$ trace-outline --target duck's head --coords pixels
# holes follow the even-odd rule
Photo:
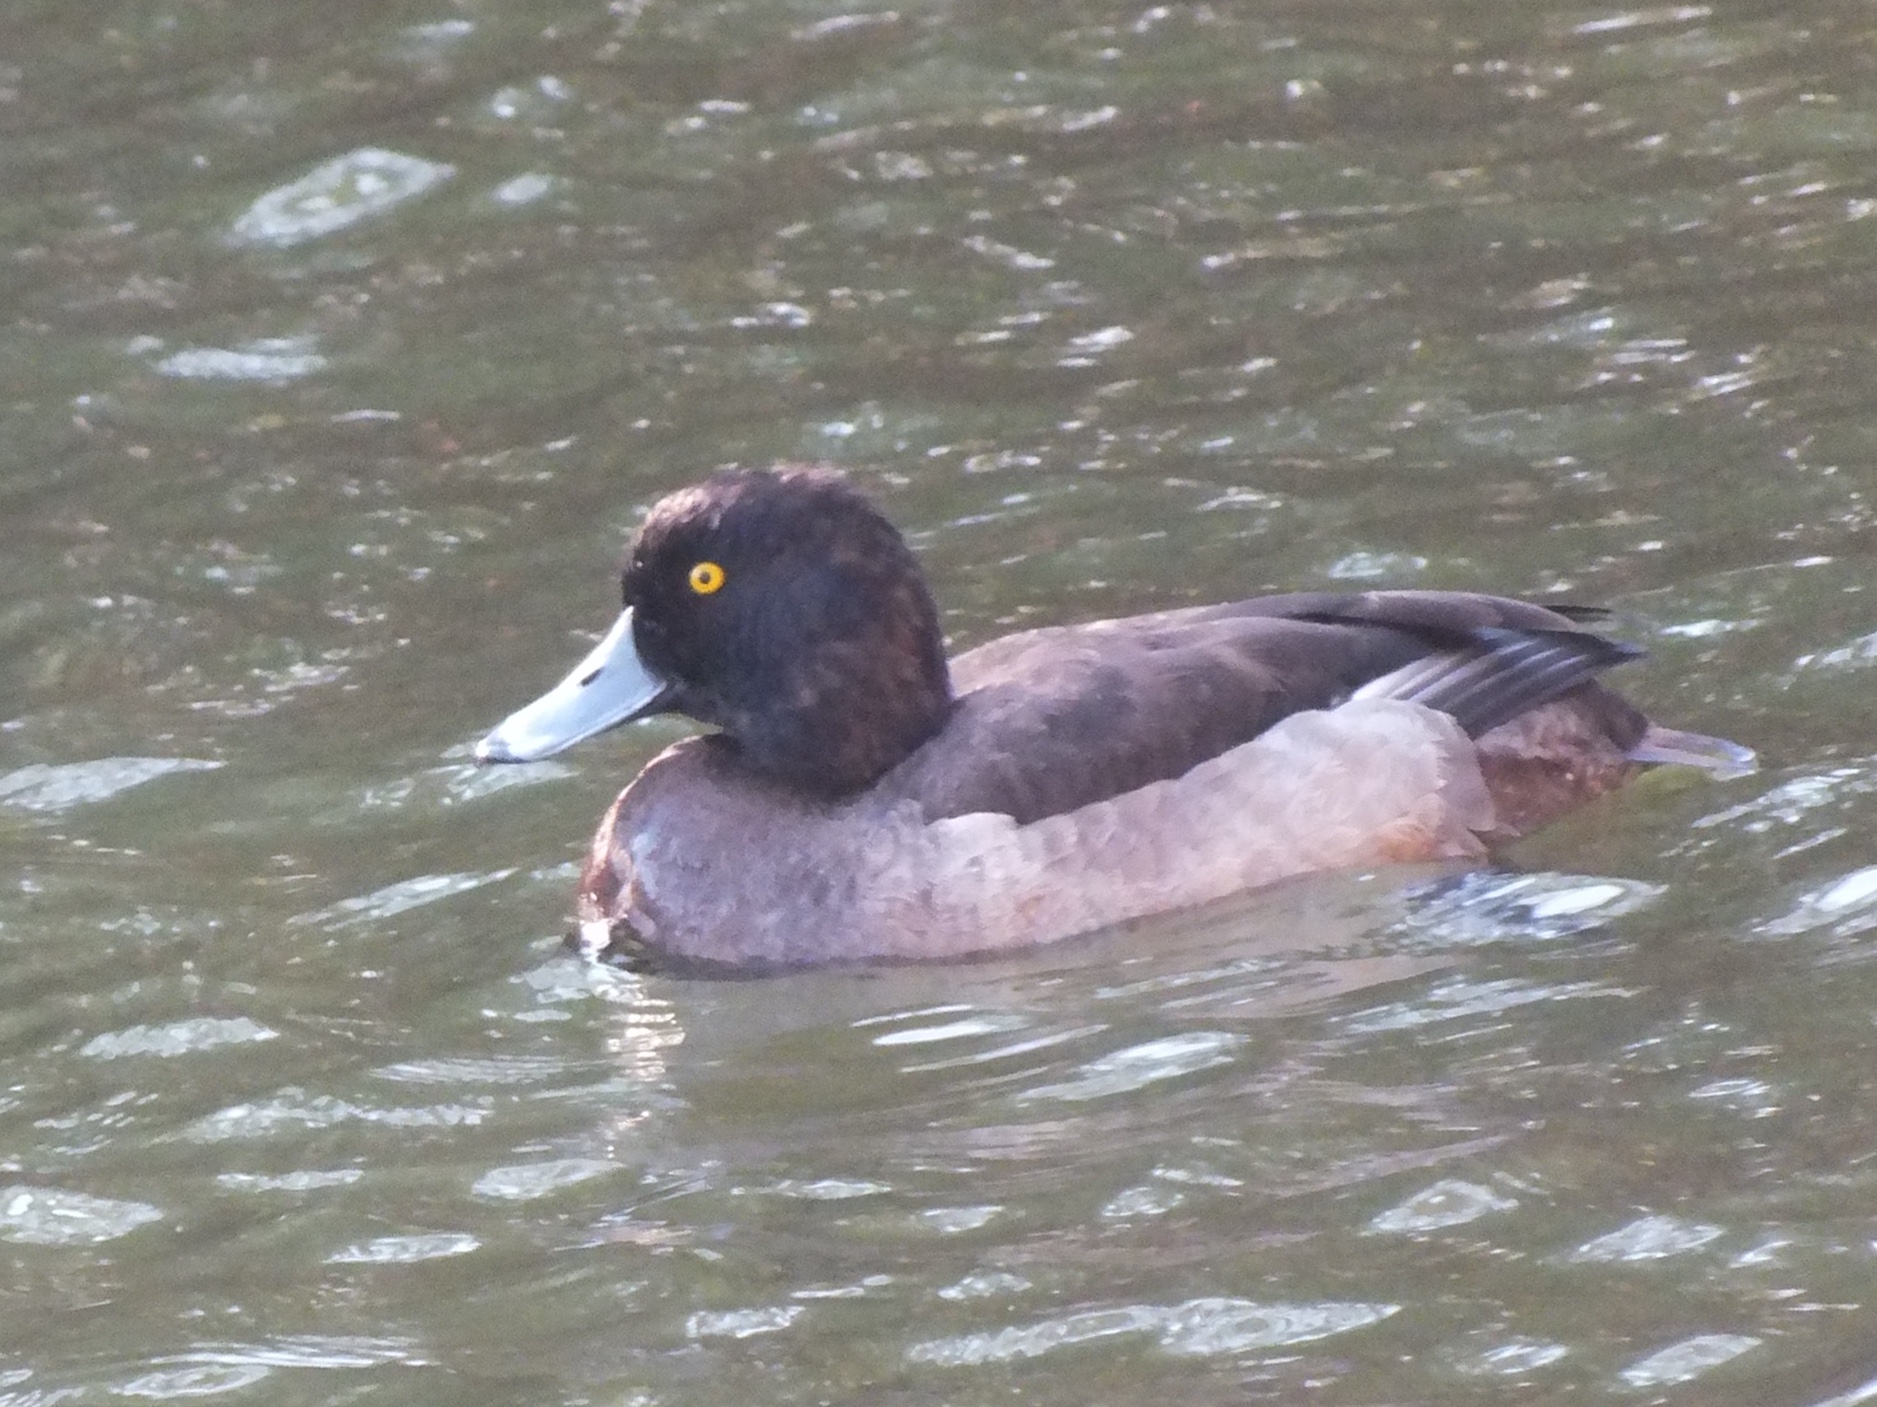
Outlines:
[[[625,608],[605,637],[558,686],[499,724],[475,748],[479,762],[535,761],[628,720],[677,711],[716,728],[752,770],[818,796],[838,797],[867,787],[939,729],[952,703],[937,612],[915,559],[899,533],[867,498],[832,470],[787,466],[770,472],[724,471],[653,506],[628,551],[622,582]]]

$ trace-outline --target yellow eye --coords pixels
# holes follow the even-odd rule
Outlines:
[[[724,569],[718,564],[712,561],[702,561],[693,566],[688,575],[688,584],[695,593],[702,595],[714,594],[725,584],[726,576]]]

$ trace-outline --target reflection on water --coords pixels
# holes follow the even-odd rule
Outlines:
[[[229,235],[234,241],[285,247],[328,236],[389,211],[448,179],[455,172],[451,167],[394,152],[365,147],[325,163],[293,182],[265,193],[234,221]]]
[[[516,1402],[1311,1400],[1856,1402],[1869,1399],[1873,776],[1865,686],[1877,652],[1865,568],[1877,431],[1869,265],[1877,135],[1863,6],[1262,6],[886,9],[473,1],[439,8],[96,6],[77,27],[45,7],[0,20],[1,265],[0,844],[0,1405],[123,1397]],[[606,575],[639,505],[715,464],[823,458],[854,469],[921,551],[960,648],[1012,628],[1296,586],[1480,587],[1612,605],[1652,655],[1628,685],[1666,719],[1754,744],[1767,770],[1724,785],[1661,773],[1522,846],[1498,871],[1336,877],[1005,962],[709,983],[591,968],[559,945],[574,857],[619,780],[683,728],[635,726],[570,765],[478,772],[466,747],[617,610]]]

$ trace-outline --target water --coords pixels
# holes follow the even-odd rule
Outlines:
[[[296,1402],[1542,1401],[1851,1404],[1873,1391],[1871,1192],[1877,753],[1866,704],[1877,640],[1865,572],[1877,430],[1871,17],[1863,5],[1461,6],[1378,6],[421,5],[18,6],[0,22],[0,541],[0,1404],[200,1397]],[[1001,963],[705,983],[584,968],[559,947],[575,856],[621,779],[680,729],[655,723],[526,773],[471,768],[472,739],[561,671],[616,607],[609,571],[639,504],[717,465],[788,457],[853,468],[918,544],[959,648],[1013,628],[1293,587],[1466,586],[1614,605],[1651,656],[1626,681],[1663,718],[1758,746],[1766,769],[1727,785],[1659,774],[1522,847],[1500,873],[1340,876]]]

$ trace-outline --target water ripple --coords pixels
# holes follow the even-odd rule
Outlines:
[[[1175,1355],[1197,1357],[1300,1344],[1371,1325],[1398,1313],[1399,1305],[1340,1302],[1268,1304],[1226,1297],[1203,1297],[1172,1306],[1134,1305],[1084,1311],[1029,1325],[914,1344],[906,1351],[909,1360],[949,1366],[971,1366],[1033,1358],[1067,1347],[1132,1334],[1151,1334],[1162,1350]]]
[[[1711,1334],[1692,1337],[1649,1354],[1621,1371],[1620,1375],[1624,1382],[1635,1388],[1661,1387],[1689,1381],[1761,1345],[1763,1340],[1757,1336],[1728,1334]]]
[[[791,1326],[805,1312],[802,1305],[782,1305],[731,1311],[700,1311],[688,1316],[685,1327],[686,1337],[693,1339],[720,1338],[741,1339],[778,1332]]]
[[[508,1056],[488,1057],[442,1056],[430,1059],[406,1061],[378,1068],[372,1073],[378,1078],[389,1081],[414,1084],[523,1086],[540,1085],[566,1074],[573,1068],[569,1061],[556,1056]]]
[[[1501,1196],[1485,1186],[1456,1179],[1447,1179],[1434,1183],[1395,1207],[1378,1214],[1368,1224],[1372,1231],[1394,1234],[1416,1234],[1465,1224],[1491,1214],[1513,1210],[1520,1204],[1516,1198]]]
[[[205,1345],[163,1361],[188,1364],[245,1365],[286,1368],[359,1369],[389,1364],[422,1365],[432,1361],[413,1339],[395,1337],[305,1334],[281,1336],[253,1344],[227,1344]]]
[[[1635,880],[1589,877],[1551,872],[1512,875],[1478,872],[1428,885],[1410,895],[1411,907],[1401,924],[1402,931],[1442,945],[1464,946],[1515,941],[1550,941],[1571,937],[1642,909],[1665,894],[1664,887]]]
[[[242,1389],[270,1376],[273,1370],[264,1364],[224,1365],[203,1364],[155,1371],[141,1375],[115,1389],[118,1395],[163,1400],[209,1396]]]
[[[1636,1263],[1663,1259],[1686,1254],[1704,1247],[1725,1234],[1724,1228],[1664,1215],[1646,1216],[1585,1243],[1569,1254],[1571,1261],[1597,1263]]]
[[[127,756],[64,764],[32,764],[0,776],[0,802],[27,811],[56,812],[106,799],[173,773],[219,769],[224,763],[207,759]]]
[[[1522,1377],[1558,1362],[1570,1354],[1569,1346],[1553,1341],[1524,1337],[1513,1337],[1474,1352],[1455,1356],[1451,1361],[1456,1370],[1470,1376],[1491,1376]]]
[[[230,237],[234,242],[287,247],[340,231],[386,212],[421,195],[453,176],[454,167],[379,148],[361,148],[319,165],[299,179],[261,195],[233,224]]]
[[[246,1017],[222,1018],[198,1017],[158,1026],[138,1026],[94,1037],[78,1050],[80,1055],[101,1060],[108,1060],[131,1056],[151,1056],[170,1058],[233,1044],[249,1044],[277,1039],[279,1033]]]
[[[114,1200],[62,1189],[13,1185],[0,1192],[0,1240],[43,1245],[88,1245],[115,1239],[163,1217],[159,1208],[138,1202]]]
[[[565,1188],[618,1171],[619,1165],[608,1160],[572,1158],[492,1168],[477,1178],[471,1189],[475,1195],[510,1202],[530,1201],[551,1195]]]
[[[426,875],[396,882],[366,894],[342,900],[326,908],[293,916],[288,922],[297,925],[317,925],[331,930],[380,920],[506,879],[516,872],[513,868],[485,872]]]
[[[407,1264],[468,1254],[480,1248],[481,1242],[474,1235],[466,1233],[432,1233],[381,1237],[365,1243],[349,1246],[328,1256],[327,1264]]]
[[[160,374],[183,379],[233,381],[286,381],[308,376],[326,368],[330,360],[316,350],[317,342],[307,337],[258,338],[230,347],[189,347],[171,354],[155,363]]]
[[[1152,1084],[1230,1063],[1249,1040],[1238,1033],[1201,1030],[1149,1041],[1101,1056],[1079,1068],[1076,1078],[1034,1087],[1018,1094],[1019,1103],[1053,1100],[1076,1102],[1107,1098],[1140,1089]]]
[[[310,1096],[303,1089],[289,1088],[262,1102],[233,1105],[195,1121],[183,1130],[183,1136],[195,1142],[210,1142],[271,1137],[289,1130],[328,1128],[351,1121],[405,1129],[475,1126],[489,1117],[490,1105],[453,1103],[428,1106],[383,1108],[361,1105],[329,1095]]]
[[[298,1170],[276,1175],[223,1172],[216,1175],[216,1184],[237,1192],[304,1192],[355,1184],[364,1179],[363,1169],[348,1168],[325,1170]]]
[[[1436,985],[1418,1000],[1392,1003],[1355,1013],[1342,1023],[1349,1031],[1367,1034],[1418,1028],[1479,1015],[1494,1015],[1530,1004],[1591,998],[1633,996],[1633,992],[1598,981],[1586,980],[1547,985],[1520,979],[1479,980],[1458,978]]]

